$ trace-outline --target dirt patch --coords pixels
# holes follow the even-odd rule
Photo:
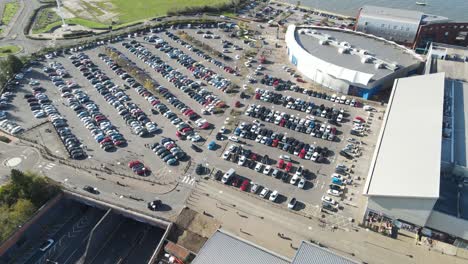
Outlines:
[[[115,8],[109,1],[101,0],[62,0],[64,8],[62,10],[64,17],[69,18],[78,17],[94,21],[98,21],[102,23],[110,23],[113,19],[117,19],[118,13],[111,11]]]
[[[208,238],[212,236],[215,231],[219,229],[221,223],[217,221],[210,217],[196,212],[188,208],[184,208],[181,213],[176,220],[174,225],[168,238],[169,240],[182,246],[193,252],[198,252]]]

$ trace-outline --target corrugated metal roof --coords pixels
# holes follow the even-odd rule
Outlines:
[[[310,243],[303,241],[300,246],[291,264],[356,264],[359,263],[352,260],[336,254],[329,250]]]
[[[423,12],[411,10],[399,9],[383,7],[370,5],[366,5],[361,8],[360,16],[376,17],[380,19],[386,19],[399,21],[411,23],[419,24],[423,16]]]
[[[192,263],[195,264],[290,264],[289,260],[251,243],[222,231],[218,230],[204,245]]]

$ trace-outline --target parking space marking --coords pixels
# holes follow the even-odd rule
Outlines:
[[[44,168],[48,170],[50,170],[56,166],[56,164],[54,163],[48,163]]]

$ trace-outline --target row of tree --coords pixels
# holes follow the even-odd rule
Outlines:
[[[16,74],[20,72],[24,65],[22,61],[17,56],[13,55],[8,55],[5,59],[1,60],[0,61],[0,92],[9,80],[13,78]]]
[[[23,173],[23,172],[16,170],[12,170],[10,174],[10,181],[6,184],[0,187],[0,241],[4,241],[6,239],[20,226],[25,222],[45,203],[60,192],[60,188],[45,177],[40,176],[30,172]]]

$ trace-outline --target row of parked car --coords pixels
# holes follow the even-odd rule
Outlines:
[[[128,43],[122,43],[122,45],[141,59],[152,68],[170,82],[174,84],[174,86],[178,88],[204,107],[202,110],[204,114],[210,113],[214,113],[215,108],[222,108],[226,106],[225,102],[220,99],[209,91],[201,87],[201,82],[195,82],[178,71],[174,69],[160,58],[154,55],[139,43],[135,41]]]
[[[173,112],[164,104],[152,93],[145,88],[140,84],[140,83],[136,82],[131,85],[135,90],[139,94],[142,96],[151,104],[155,111],[159,111],[165,117],[169,119],[173,125],[175,125],[177,128],[176,136],[180,139],[189,139],[194,142],[202,139],[199,134],[194,131],[192,127],[185,122],[180,119],[177,114]],[[175,97],[168,89],[163,87],[159,85],[155,89],[159,94],[167,100],[174,106],[178,109],[181,110],[182,114],[187,116],[193,120],[197,120],[201,117],[182,102]],[[123,59],[123,56],[119,51],[112,47],[108,47],[108,51],[111,51],[120,54]],[[202,127],[205,128],[210,127],[208,126],[212,125],[207,122],[202,124]],[[128,75],[123,69],[119,68],[123,71],[122,75]],[[154,80],[153,84],[157,84]],[[127,59],[130,63],[131,61]]]
[[[339,109],[331,107],[325,107],[322,103],[321,105],[315,104],[311,101],[307,101],[299,98],[294,98],[291,96],[283,96],[282,94],[278,93],[268,90],[257,88],[255,95],[255,99],[280,105],[282,105],[288,109],[296,110],[317,116],[328,119],[330,123],[338,124],[344,121],[344,117],[348,115],[343,108]]]
[[[165,53],[172,59],[176,59],[178,63],[185,67],[190,71],[195,78],[204,80],[218,89],[222,91],[226,91],[231,85],[231,81],[218,74],[206,66],[200,63],[196,60],[179,49],[174,48],[170,51]],[[166,32],[166,35],[178,43],[187,47],[188,45],[190,48],[190,45],[186,43],[177,36],[170,32]]]
[[[41,108],[47,115],[49,120],[57,132],[67,151],[72,159],[81,159],[86,157],[86,154],[82,147],[82,144],[76,136],[72,132],[68,124],[66,119],[61,115],[57,109],[52,103],[42,89],[41,91],[33,90],[32,94],[27,93],[24,96],[26,99],[35,98]],[[34,82],[33,87],[38,87],[39,83]]]
[[[180,147],[179,148],[173,139],[169,138],[165,138],[161,139],[160,143],[155,143],[150,146],[151,149],[165,162],[169,165],[177,165],[180,160],[184,159],[187,155]]]
[[[263,121],[270,122],[282,127],[302,133],[309,134],[314,137],[320,138],[325,140],[334,141],[336,138],[337,131],[336,127],[333,127],[324,123],[318,123],[313,116],[309,116],[305,118],[301,118],[284,112],[275,111],[271,109],[264,106],[252,104],[245,110],[245,115],[260,119]]]
[[[311,160],[318,163],[323,162],[329,154],[328,148],[323,148],[300,141],[291,136],[287,137],[283,134],[261,126],[261,122],[254,122],[253,124],[242,122],[234,131],[235,135],[239,134],[239,137],[254,140],[258,143],[281,149],[302,159]]]
[[[224,71],[234,75],[238,76],[239,74],[236,70],[231,67],[226,65],[222,62],[213,58],[207,54],[203,51],[197,48],[169,32],[165,33],[170,37],[174,36],[177,38],[173,38],[174,40],[180,44],[196,54],[207,61],[212,63],[220,68],[222,68]],[[198,33],[203,31],[197,31],[197,35]]]

